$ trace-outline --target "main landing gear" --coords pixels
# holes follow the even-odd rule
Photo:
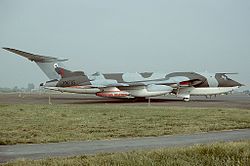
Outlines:
[[[189,102],[190,100],[190,94],[177,94],[177,97],[182,98],[184,102]]]

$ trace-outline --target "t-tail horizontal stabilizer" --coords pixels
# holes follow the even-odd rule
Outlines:
[[[49,79],[60,79],[60,77],[57,73],[54,68],[54,64],[56,63],[60,66],[64,66],[62,62],[69,60],[67,59],[60,59],[55,57],[39,55],[34,54],[10,48],[3,48],[3,49],[11,52],[26,58],[30,60],[30,61],[34,61],[46,75]]]

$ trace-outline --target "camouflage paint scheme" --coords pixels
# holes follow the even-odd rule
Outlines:
[[[161,73],[154,72],[132,73],[102,73],[98,72],[91,75],[87,75],[82,71],[77,71],[73,72],[64,68],[62,62],[68,59],[62,59],[46,56],[37,55],[9,48],[2,48],[6,50],[22,56],[36,62],[37,64],[42,70],[51,80],[42,85],[47,89],[65,92],[85,94],[95,94],[102,97],[120,97],[125,98],[144,97],[161,96],[159,95],[173,94],[184,99],[185,101],[189,101],[190,95],[215,95],[230,92],[239,87],[243,85],[229,78],[226,74],[236,74],[234,73],[213,73],[183,72]]]
[[[82,85],[95,85],[94,81],[99,80],[101,84],[105,85],[105,80],[106,82],[110,81],[110,83],[123,83],[128,86],[137,85],[148,85],[148,83],[154,83],[158,84],[171,85],[179,83],[183,81],[188,81],[189,85],[195,87],[228,87],[241,86],[243,85],[231,79],[226,75],[228,73],[208,73],[184,72],[174,72],[169,74],[149,72],[139,73],[107,73],[103,74],[99,72],[89,76],[85,75],[84,72],[80,71],[72,72],[68,70],[59,67],[54,69],[58,72],[57,73],[61,75],[61,79],[57,82],[56,86],[59,87],[75,86]],[[205,77],[204,75],[209,75],[210,80]],[[172,82],[163,82],[167,80],[172,80]],[[63,74],[67,72],[67,75]],[[233,74],[232,72],[228,74]],[[180,82],[178,82],[178,78],[179,80]]]

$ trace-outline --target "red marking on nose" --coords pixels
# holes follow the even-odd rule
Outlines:
[[[60,74],[63,78],[64,74],[64,69],[62,67],[60,70]]]

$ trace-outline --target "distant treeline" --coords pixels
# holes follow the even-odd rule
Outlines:
[[[247,90],[243,91],[244,94],[246,94],[250,95],[250,90]]]
[[[19,88],[16,87],[12,88],[0,88],[0,92],[19,92],[26,91],[26,89],[24,88]]]
[[[22,88],[24,87],[20,88],[16,86],[13,88],[0,87],[0,92],[4,92],[8,93],[9,92],[29,92],[35,89],[35,88],[34,84],[30,83],[27,85],[27,88]]]

